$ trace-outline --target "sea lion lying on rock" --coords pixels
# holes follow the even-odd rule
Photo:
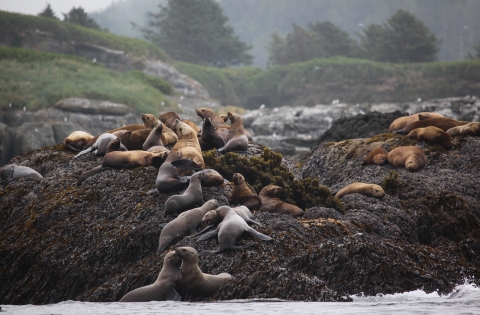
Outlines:
[[[388,153],[388,162],[397,168],[404,167],[410,171],[416,171],[421,169],[425,166],[426,162],[426,157],[422,149],[416,146],[403,146],[394,149]]]
[[[74,131],[74,132],[69,135],[69,136],[65,138],[64,143],[65,146],[71,150],[74,151],[78,152],[83,150],[86,148],[89,141],[94,138],[93,136],[88,133],[81,131]]]
[[[363,162],[362,165],[368,165],[373,164],[382,165],[386,164],[386,163],[388,159],[388,152],[384,149],[380,147],[376,148],[375,148],[368,153]]]
[[[245,206],[240,206],[236,207],[233,207],[232,210],[245,220],[247,224],[263,226],[261,224],[256,221],[252,220],[253,215],[252,214],[250,210]],[[221,223],[223,219],[217,212],[216,210],[209,210],[204,216],[202,220],[202,224],[205,226],[210,226],[215,225],[215,226]]]
[[[223,273],[216,275],[207,274],[202,272],[198,265],[198,253],[193,247],[180,247],[175,249],[175,253],[182,259],[181,271],[182,281],[182,288],[184,291],[183,301],[187,298],[206,297],[210,297],[223,285],[233,280],[233,277],[227,273]]]
[[[479,136],[480,134],[480,122],[471,122],[469,123],[464,125],[451,128],[447,130],[447,133],[451,136],[467,135],[474,136]]]
[[[408,135],[412,130],[419,128],[423,128],[431,126],[434,126],[446,132],[449,129],[455,127],[464,125],[468,123],[468,122],[459,121],[451,118],[442,117],[440,118],[432,118],[423,120],[415,121],[409,124],[402,129],[393,132],[399,134],[404,134]]]
[[[244,245],[236,246],[236,242],[243,234],[247,234],[255,238],[268,241],[273,239],[272,238],[261,233],[248,226],[245,220],[236,213],[233,209],[228,206],[222,206],[217,209],[217,215],[223,220],[214,231],[208,232],[197,240],[202,241],[207,240],[218,235],[219,249],[215,251],[203,251],[198,254],[202,256],[218,254],[228,250],[239,250],[253,246],[255,243],[251,242]]]
[[[422,128],[418,128],[411,131],[406,137],[412,138],[416,138],[420,142],[424,141],[433,144],[437,144],[441,145],[447,149],[452,149],[452,143],[450,135],[446,132],[439,128],[432,126]]]
[[[335,196],[335,197],[340,198],[348,194],[358,193],[363,195],[375,197],[380,198],[384,197],[385,193],[382,187],[378,185],[374,184],[369,184],[357,182],[355,182],[345,187],[338,192]]]
[[[431,112],[422,112],[408,116],[400,117],[394,120],[390,126],[389,128],[389,132],[393,132],[402,129],[409,124],[415,121],[423,120],[433,118],[438,118],[445,117],[442,115],[437,113]]]
[[[159,169],[156,180],[155,185],[159,192],[164,193],[168,193],[182,190],[186,188],[189,184],[190,177],[180,177],[178,173],[177,168],[183,170],[201,170],[201,166],[190,160],[186,159],[181,159],[182,153],[179,151],[170,154],[175,156],[174,161],[170,162],[166,161],[163,163]]]
[[[160,121],[165,124],[168,128],[173,129],[173,124],[176,119],[185,123],[189,125],[195,132],[197,135],[200,131],[200,130],[196,124],[192,121],[188,119],[181,119],[179,115],[177,113],[173,112],[164,112],[166,113],[162,113],[159,117]]]
[[[159,239],[159,246],[157,252],[161,252],[169,247],[174,245],[180,241],[186,236],[194,234],[200,225],[205,214],[210,211],[217,208],[219,205],[217,200],[213,199],[206,202],[203,206],[186,211],[182,213],[176,218],[168,223],[162,230]]]
[[[283,190],[283,188],[275,185],[267,185],[260,191],[259,196],[261,199],[261,206],[259,211],[286,214],[290,215],[294,217],[303,215],[304,211],[295,205],[289,204],[285,202],[278,198],[278,197]]]
[[[230,196],[228,200],[230,205],[245,205],[249,210],[254,211],[260,209],[262,203],[261,198],[254,193],[248,186],[245,181],[244,177],[239,173],[235,173],[232,178],[233,184],[233,188]]]
[[[83,155],[92,151],[94,151],[95,156],[104,156],[107,152],[107,148],[109,144],[112,140],[117,139],[117,137],[112,134],[108,133],[103,133],[105,134],[100,135],[93,145],[82,151],[77,154],[74,158],[77,158]],[[125,151],[127,151],[127,149],[122,143],[120,146],[120,150]]]
[[[11,182],[19,179],[23,177],[43,179],[43,176],[33,169],[26,166],[22,166],[14,164],[8,164],[0,168],[0,183],[6,185]]]
[[[119,302],[138,302],[161,301],[171,300],[176,301],[182,300],[176,289],[176,288],[181,287],[181,267],[182,261],[179,256],[176,255],[175,251],[171,251],[165,256],[163,266],[156,280],[153,284],[138,288],[126,294]]]

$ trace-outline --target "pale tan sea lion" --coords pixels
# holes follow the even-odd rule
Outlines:
[[[245,206],[236,206],[238,207],[233,207],[232,210],[245,220],[248,224],[253,224],[261,226],[261,224],[257,222],[252,219],[253,216],[250,210]],[[218,225],[223,219],[223,217],[220,217],[216,210],[209,210],[204,216],[202,220],[202,224],[205,226]]]
[[[471,122],[462,126],[459,126],[448,129],[447,132],[450,136],[466,135],[475,136],[479,136],[480,134],[480,122]]]
[[[259,196],[262,202],[259,211],[275,213],[287,214],[293,216],[300,216],[304,214],[303,210],[296,206],[285,202],[278,198],[278,197],[283,190],[283,188],[275,185],[267,185],[260,191]]]
[[[452,143],[450,135],[446,132],[439,128],[432,126],[422,128],[418,128],[411,131],[407,136],[407,137],[411,138],[415,138],[419,141],[424,141],[433,144],[437,144],[441,145],[447,149],[452,149]]]
[[[461,126],[467,124],[468,122],[459,121],[454,119],[442,117],[440,118],[434,118],[423,120],[414,121],[406,126],[402,129],[393,132],[395,133],[404,134],[409,134],[413,130],[419,128],[423,128],[431,126],[437,127],[444,131],[457,126]]]
[[[357,182],[350,184],[339,191],[335,196],[335,197],[340,198],[348,194],[358,193],[363,195],[375,197],[380,198],[384,197],[385,193],[382,187],[378,185],[374,184],[369,184]]]
[[[64,139],[64,145],[71,150],[78,152],[83,150],[87,148],[87,146],[88,142],[94,138],[91,134],[81,131],[74,131],[74,132]]]
[[[93,145],[75,155],[74,158],[77,158],[83,155],[92,151],[93,151],[96,156],[104,156],[107,152],[107,148],[109,144],[112,140],[117,139],[117,137],[112,134],[108,133],[103,133],[105,134],[100,135],[97,139]],[[120,146],[120,150],[125,151],[127,151],[127,149],[122,143]]]
[[[393,121],[389,128],[389,132],[394,132],[394,131],[402,129],[409,124],[415,121],[428,119],[431,118],[437,118],[444,117],[443,115],[432,112],[422,112],[408,116],[399,117]]]
[[[410,171],[415,171],[419,170],[425,166],[427,160],[425,155],[422,149],[416,146],[403,146],[394,149],[388,153],[388,162],[397,168],[404,167]]]
[[[205,164],[203,158],[201,148],[197,136],[192,128],[188,125],[178,120],[175,120],[174,125],[175,131],[178,137],[178,140],[172,149],[170,154],[172,157],[168,158],[166,162],[172,162],[176,156],[172,153],[178,152],[182,152],[182,158],[192,160],[203,168],[205,168]]]

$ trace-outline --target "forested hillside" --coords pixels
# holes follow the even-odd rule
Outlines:
[[[242,41],[253,47],[250,53],[255,56],[254,65],[264,67],[268,58],[267,47],[273,33],[284,35],[292,30],[292,22],[305,27],[309,22],[330,21],[349,33],[356,39],[355,33],[361,33],[364,26],[371,24],[382,24],[393,14],[400,9],[408,11],[425,23],[438,38],[442,40],[441,49],[438,55],[440,61],[462,60],[469,52],[473,52],[473,47],[480,43],[480,19],[476,16],[480,10],[480,1],[474,0],[326,0],[245,0],[241,1],[229,0],[219,0],[222,9]],[[125,0],[113,4],[103,11],[91,14],[102,27],[108,28],[111,32],[124,35],[141,37],[141,33],[132,29],[131,22],[135,23],[140,26],[146,26],[147,12],[158,12],[158,5],[163,0]]]

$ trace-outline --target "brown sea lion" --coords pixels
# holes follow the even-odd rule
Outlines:
[[[180,241],[186,236],[194,234],[199,226],[201,225],[204,215],[211,210],[218,208],[219,205],[217,200],[213,199],[206,202],[203,206],[186,211],[182,213],[176,218],[168,223],[162,230],[159,239],[159,246],[157,252],[161,252],[169,247],[174,245]]]
[[[222,117],[215,114],[213,110],[209,108],[199,108],[197,109],[196,110],[196,114],[203,119],[208,118],[206,117],[211,118],[212,122],[213,126],[214,124],[215,129],[218,133],[224,140],[225,141],[227,141],[228,137],[228,130],[230,127]]]
[[[428,119],[431,118],[437,118],[444,117],[443,115],[432,112],[422,112],[408,116],[399,117],[393,121],[389,128],[389,132],[393,132],[402,129],[409,124],[415,121]]]
[[[144,123],[145,124],[135,124],[129,125],[122,127],[106,131],[106,132],[103,133],[111,133],[122,130],[133,131],[144,129],[151,129],[156,126],[160,124],[159,123],[155,116],[154,116],[150,114],[143,114],[142,113],[141,118]],[[87,145],[86,144],[86,148],[91,146],[97,139],[102,134],[99,134],[89,141]]]
[[[254,211],[260,209],[261,205],[261,198],[254,193],[248,186],[245,181],[245,178],[239,173],[235,173],[232,178],[233,183],[233,187],[231,195],[228,200],[230,205],[245,205],[249,210]]]
[[[388,162],[397,168],[404,167],[410,171],[415,171],[419,170],[425,166],[426,162],[426,157],[422,149],[416,146],[403,146],[394,149],[388,153]]]
[[[272,185],[267,185],[260,191],[259,196],[262,202],[259,211],[274,213],[288,214],[294,217],[303,215],[304,211],[295,205],[289,204],[285,202],[278,198],[279,194],[283,191],[283,188],[278,186]]]
[[[203,198],[201,181],[203,177],[203,172],[199,172],[192,175],[190,179],[190,182],[186,190],[180,195],[174,195],[169,197],[165,203],[164,214],[164,218],[168,216],[172,216],[177,217],[181,213],[188,210],[198,207],[202,206],[205,202]]]
[[[187,124],[194,130],[196,134],[198,134],[200,130],[196,124],[192,121],[188,119],[181,119],[179,115],[177,113],[173,112],[165,112],[159,116],[160,121],[162,121],[168,128],[173,129],[173,124],[176,119],[183,122]]]
[[[377,147],[370,151],[365,158],[362,164],[363,165],[368,165],[372,164],[383,165],[387,162],[388,158],[388,152],[384,149],[380,147]]]
[[[358,193],[363,195],[375,197],[380,198],[384,197],[385,193],[382,187],[378,185],[374,184],[369,184],[357,182],[350,184],[342,189],[340,191],[336,193],[335,197],[340,198],[348,194]]]
[[[123,145],[129,150],[143,150],[143,145],[145,141],[151,133],[152,129],[143,129],[139,130],[133,131],[128,131],[121,135],[120,139]]]
[[[43,176],[33,169],[29,167],[12,164],[8,164],[0,168],[0,184],[6,185],[11,182],[19,179],[24,177],[33,178],[43,179]]]
[[[185,296],[182,300],[186,298],[209,297],[213,295],[223,285],[233,280],[233,277],[227,273],[223,273],[216,275],[207,274],[202,272],[198,265],[198,253],[193,247],[180,247],[175,249],[175,253],[182,259],[181,271],[182,279],[182,288],[185,292]]]
[[[433,118],[422,120],[415,121],[409,124],[402,129],[393,132],[399,134],[409,134],[413,130],[419,128],[423,128],[431,126],[437,127],[444,131],[457,126],[461,126],[467,124],[468,122],[459,121],[454,119],[442,117],[443,118]]]
[[[223,153],[235,151],[246,151],[248,148],[248,137],[243,125],[243,119],[239,115],[229,112],[228,111],[228,116],[232,123],[230,128],[228,132],[228,137],[225,146],[219,149],[218,148],[218,152]]]
[[[112,132],[112,134],[119,138],[123,135],[128,132],[132,132],[131,131],[125,130],[120,130]]]
[[[90,140],[94,138],[93,136],[88,133],[81,131],[74,131],[74,132],[64,139],[64,145],[71,150],[74,151],[78,152],[83,150],[87,148],[87,145]]]
[[[190,177],[180,177],[178,173],[177,169],[184,170],[201,170],[201,166],[190,160],[186,159],[181,159],[182,155],[180,151],[174,152],[176,153],[171,153],[169,157],[174,156],[172,162],[165,161],[159,169],[156,180],[155,185],[159,192],[163,193],[167,193],[179,191],[185,189],[189,184]]]
[[[203,122],[201,135],[200,144],[202,151],[204,151],[221,148],[225,146],[225,142],[223,138],[218,133],[212,123],[212,118],[206,117]]]
[[[439,128],[432,126],[422,128],[418,128],[411,131],[407,136],[407,137],[411,138],[415,138],[419,141],[424,141],[433,144],[439,144],[448,149],[452,149],[452,143],[450,135],[446,132]]]
[[[138,302],[161,301],[171,300],[176,301],[181,300],[181,296],[177,293],[177,288],[181,287],[181,267],[182,261],[179,256],[176,255],[174,251],[171,251],[165,255],[163,266],[156,280],[153,284],[136,289],[127,293],[119,302]]]
[[[102,165],[96,167],[81,174],[77,182],[78,187],[85,180],[89,177],[97,174],[104,170],[108,169],[112,169],[133,168],[143,166],[153,166],[158,169],[165,160],[167,156],[167,153],[153,153],[145,151],[114,151],[106,154],[102,161]]]
[[[192,160],[203,168],[205,168],[205,164],[203,158],[201,148],[197,136],[192,128],[188,125],[178,120],[174,121],[174,128],[176,133],[178,137],[178,140],[172,149],[170,153],[181,152],[182,154],[182,158]],[[168,162],[172,162],[176,156],[171,154],[171,157],[167,159]]]
[[[250,236],[258,239],[267,241],[272,240],[272,238],[261,233],[248,226],[245,220],[236,213],[233,209],[228,206],[222,206],[217,209],[217,215],[223,220],[214,231],[208,232],[197,240],[202,241],[207,240],[218,235],[219,248],[215,251],[203,251],[198,254],[202,256],[218,254],[227,250],[239,250],[253,246],[256,243],[249,243],[239,246],[235,246],[236,242],[242,235],[247,234]]]
[[[450,136],[466,135],[475,136],[479,136],[480,134],[480,122],[471,122],[462,126],[459,126],[448,129],[447,132]]]
[[[162,139],[162,143],[163,141],[164,145],[175,145],[178,139],[178,136],[175,131],[171,129],[166,126],[163,126]]]
[[[216,210],[209,210],[204,216],[202,220],[202,224],[205,226],[218,225],[223,219],[223,217],[219,216],[219,215]],[[250,210],[245,206],[236,206],[238,207],[233,207],[232,210],[245,220],[248,224],[253,224],[257,225],[262,226],[261,224],[257,222],[252,219],[253,216]]]
[[[122,144],[119,138],[114,138],[116,139],[111,140],[109,144],[107,146],[106,150],[106,154],[110,153],[111,152],[118,151],[122,151]]]
[[[92,151],[93,151],[96,156],[104,156],[107,152],[107,148],[109,144],[112,140],[117,139],[117,137],[112,134],[108,133],[105,133],[98,137],[96,142],[91,146],[84,150],[78,153],[74,158],[77,158],[83,155]],[[127,149],[122,143],[120,146],[120,150],[125,151],[127,151]]]

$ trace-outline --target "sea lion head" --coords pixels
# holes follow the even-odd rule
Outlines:
[[[238,173],[235,173],[233,176],[232,180],[235,186],[237,186],[245,183],[245,180],[242,174]]]
[[[405,162],[405,168],[410,171],[416,171],[424,167],[425,163],[425,161],[423,157],[418,154],[415,153],[408,156]]]
[[[106,151],[106,153],[109,153],[114,151],[118,151],[120,150],[121,140],[118,138],[114,138],[116,139],[111,140],[107,146]]]
[[[217,186],[221,186],[224,182],[224,178],[216,170],[210,169],[206,169],[202,171],[203,175],[202,182],[202,186],[206,187]]]
[[[221,219],[216,210],[209,210],[204,216],[202,220],[202,223],[204,226],[215,225],[219,224],[221,221]]]
[[[227,122],[229,118],[228,117],[227,115],[218,115],[225,121],[223,122]]]
[[[119,136],[121,137],[119,137],[121,141],[127,140],[130,139],[130,138],[132,134],[132,130],[131,132],[130,130],[125,132],[121,135]]]
[[[378,165],[382,165],[386,164],[386,163],[388,159],[388,154],[378,154],[374,156],[373,161],[374,163]]]
[[[241,120],[241,117],[238,115],[234,113],[230,112],[228,112],[227,115],[230,121],[233,123],[236,121]]]
[[[182,122],[177,119],[174,122],[172,127],[173,127],[179,139],[195,139],[198,137],[197,136],[194,130],[187,124]]]
[[[169,266],[176,269],[180,269],[181,267],[182,260],[181,259],[175,252],[176,251],[171,251],[167,253],[164,259],[164,266]]]
[[[80,151],[84,149],[86,144],[92,139],[94,138],[93,136],[85,132],[81,131],[74,131],[74,132],[64,139],[64,142],[65,146],[74,151]]]
[[[211,118],[207,117],[205,117],[203,121],[203,127],[206,128],[213,126],[213,124]]]
[[[383,188],[380,186],[374,184],[369,187],[370,189],[370,194],[371,196],[380,198],[384,197],[385,193]]]
[[[282,187],[270,184],[270,185],[265,186],[260,193],[260,195],[272,197],[277,197],[282,193],[283,189]]]
[[[194,263],[198,263],[198,253],[194,248],[190,247],[177,247],[175,250],[175,254],[184,262]]]
[[[181,120],[178,114],[172,111],[173,112],[168,112],[164,113],[159,116],[160,121],[166,125],[168,127],[173,129],[172,127],[173,123],[176,119]]]
[[[207,117],[211,118],[215,116],[215,114],[212,109],[208,108],[200,108],[196,109],[196,114],[203,119]]]
[[[142,121],[143,121],[146,128],[150,128],[151,129],[156,126],[160,124],[159,123],[155,116],[150,114],[142,114],[141,117]]]

